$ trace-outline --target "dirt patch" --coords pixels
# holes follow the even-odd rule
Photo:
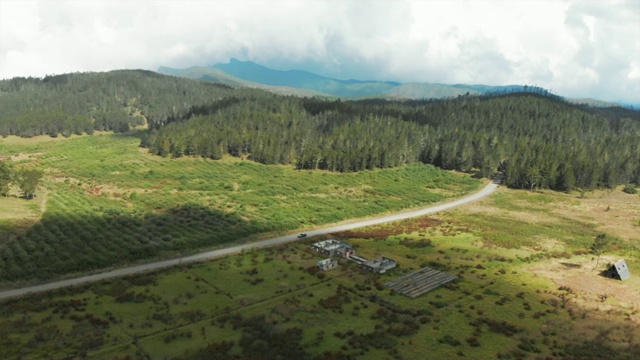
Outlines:
[[[573,204],[565,204],[554,209],[555,213],[568,217],[576,218],[579,214],[584,220],[589,220],[596,224],[599,231],[605,232],[627,240],[640,239],[640,196],[636,195],[627,194],[621,191],[621,187],[611,191],[598,191],[593,193],[582,199],[578,198]]]
[[[465,210],[469,210],[469,212],[479,212],[498,217],[507,218],[530,223],[553,223],[558,221],[557,217],[553,216],[553,214],[535,213],[501,209],[487,203],[481,202],[477,202],[471,204],[465,205]]]
[[[633,273],[633,268],[638,268],[636,264],[630,264],[632,273],[630,278],[624,281],[606,278],[600,275],[598,270],[594,269],[595,261],[588,257],[566,260],[554,259],[542,264],[531,266],[528,270],[537,275],[552,280],[559,288],[564,287],[572,290],[576,296],[571,300],[575,305],[588,310],[597,310],[601,312],[614,311],[630,314],[628,319],[640,324],[640,318],[637,314],[640,309],[640,277]],[[599,263],[598,269],[604,269],[606,264],[615,262],[619,258],[612,256],[602,256]]]
[[[15,155],[10,157],[10,160],[16,162],[24,160],[28,160],[33,159],[38,157],[43,154],[41,153],[31,153],[27,154],[21,153],[17,155]]]

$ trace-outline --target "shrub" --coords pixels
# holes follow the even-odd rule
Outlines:
[[[630,184],[626,184],[622,191],[628,194],[637,194],[638,190],[637,189],[634,185]]]
[[[445,336],[438,340],[439,343],[446,344],[453,346],[460,346],[461,344],[461,342],[450,335],[445,335]]]
[[[466,341],[470,346],[475,347],[480,347],[480,343],[476,337],[471,337],[467,339],[466,340]]]

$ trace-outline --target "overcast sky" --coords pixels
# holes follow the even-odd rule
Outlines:
[[[280,69],[298,68],[341,79],[390,80],[405,82],[426,82],[500,85],[513,84],[539,85],[566,97],[586,97],[640,104],[640,1],[519,1],[271,1],[158,1],[142,0],[124,1],[0,0],[0,78],[131,68],[156,69],[162,65],[178,68],[227,62],[232,57]]]

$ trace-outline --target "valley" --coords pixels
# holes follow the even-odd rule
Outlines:
[[[422,359],[426,353],[448,358],[571,359],[632,358],[638,351],[638,262],[640,213],[637,189],[640,173],[639,113],[631,108],[584,108],[538,91],[413,101],[377,99],[354,100],[285,96],[260,90],[171,77],[149,71],[120,71],[0,80],[0,187],[7,196],[0,197],[0,319],[0,358],[191,359],[299,358],[304,359]],[[365,272],[354,262],[339,258],[336,268],[323,272],[316,264],[324,258],[310,248],[311,243],[333,238],[350,243],[362,259],[391,258],[398,266],[380,274]],[[411,300],[385,284],[426,267],[454,276],[456,280]],[[632,276],[623,281],[602,277],[602,270],[624,258]],[[35,174],[35,188],[27,186],[30,174]],[[502,185],[489,183],[498,174]]]

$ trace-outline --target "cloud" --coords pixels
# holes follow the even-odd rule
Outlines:
[[[225,62],[234,57],[282,69],[299,68],[338,78],[347,78],[450,83],[523,84],[543,86],[563,95],[640,103],[640,3],[636,1],[438,1],[73,1],[51,0],[34,1],[0,0],[0,78],[82,71],[101,71],[123,68],[144,68],[154,70],[161,66],[184,67]]]

